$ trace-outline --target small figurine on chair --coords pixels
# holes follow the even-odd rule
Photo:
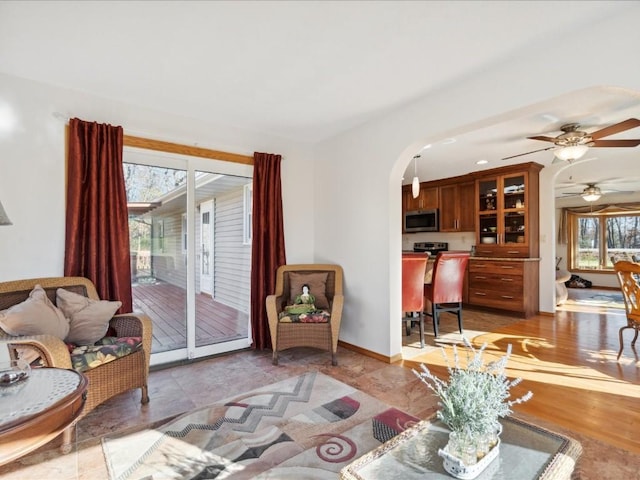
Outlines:
[[[309,286],[305,283],[302,287],[302,293],[295,298],[294,305],[284,307],[288,313],[295,314],[310,313],[316,311],[315,302],[315,298],[310,292]]]

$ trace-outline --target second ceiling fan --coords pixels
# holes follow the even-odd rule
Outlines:
[[[609,189],[602,190],[596,183],[586,183],[584,189],[580,192],[566,192],[562,194],[569,197],[578,196],[582,197],[586,202],[592,202],[597,200],[605,194],[612,193],[622,194],[633,193],[632,191],[625,191]]]
[[[617,139],[605,140],[604,137],[610,136],[640,126],[640,120],[635,118],[631,118],[624,121],[602,128],[591,133],[580,130],[580,125],[577,123],[571,123],[563,125],[560,129],[563,133],[555,137],[543,136],[536,136],[526,137],[530,139],[544,141],[553,143],[553,146],[535,150],[528,152],[503,158],[505,160],[533,153],[552,149],[556,149],[555,154],[560,160],[571,161],[582,157],[590,147],[634,147],[640,144],[640,139]]]

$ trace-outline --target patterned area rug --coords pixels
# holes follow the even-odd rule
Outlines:
[[[335,479],[341,468],[418,422],[417,418],[391,407],[356,389],[320,373],[306,373],[183,415],[156,429],[149,429],[124,436],[103,438],[102,444],[111,480],[156,479],[249,479]]]
[[[565,304],[570,305],[593,306],[610,308],[623,309],[625,308],[623,297],[621,293],[594,293],[593,295],[576,298],[570,298],[566,300]]]

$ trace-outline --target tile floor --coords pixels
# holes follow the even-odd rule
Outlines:
[[[108,478],[99,438],[107,433],[130,431],[151,424],[161,424],[168,418],[243,392],[312,370],[321,372],[353,386],[387,403],[421,418],[431,415],[436,409],[436,402],[433,396],[425,394],[425,388],[408,368],[392,365],[340,348],[337,367],[333,367],[328,353],[306,348],[297,348],[282,352],[279,366],[271,365],[271,352],[245,351],[151,372],[149,382],[151,402],[145,406],[140,405],[140,391],[128,392],[114,398],[97,408],[78,423],[76,449],[68,455],[60,455],[56,448],[57,439],[35,452],[0,468],[0,479],[5,480],[31,479],[64,480],[79,479],[94,480]],[[640,460],[630,453],[572,433],[558,427],[524,417],[544,427],[573,436],[582,443],[584,451],[574,474],[574,479],[588,480],[638,478]]]

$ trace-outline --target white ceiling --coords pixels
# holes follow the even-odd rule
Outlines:
[[[311,143],[327,139],[466,77],[481,74],[485,67],[525,54],[549,37],[567,36],[605,17],[627,11],[638,16],[638,2],[619,2],[389,1],[218,1],[42,2],[1,1],[0,6],[0,72],[105,97],[131,104],[197,119],[212,124],[223,124]],[[533,160],[548,166],[554,157],[550,151],[527,155],[505,163],[500,158],[549,146],[543,142],[525,139],[532,135],[555,136],[563,123],[580,122],[588,132],[630,117],[640,117],[640,97],[621,91],[584,91],[508,114],[500,123],[466,134],[445,145],[443,141],[422,153],[422,160],[432,156],[442,165],[451,165],[450,176],[478,169],[473,161],[483,158],[491,162],[484,168]],[[586,157],[598,159],[574,164],[560,181],[582,183],[630,177],[628,170],[618,174],[609,166],[630,164],[640,153],[640,148],[592,149]],[[601,175],[581,172],[582,166],[607,161]],[[639,127],[614,138],[640,138]],[[620,188],[640,190],[640,181]],[[429,180],[428,168],[419,174],[422,180]],[[584,188],[570,185],[568,191]]]

